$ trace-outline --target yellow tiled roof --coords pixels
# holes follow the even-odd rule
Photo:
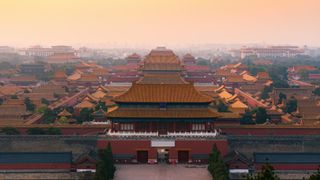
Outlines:
[[[226,91],[221,91],[223,92],[219,93],[219,97],[223,99],[227,99],[232,97],[232,93],[231,95],[230,93]]]
[[[239,100],[236,101],[229,106],[232,108],[239,108],[243,109],[248,108],[248,106],[244,104],[244,103]]]
[[[65,109],[59,113],[58,116],[65,117],[72,116],[72,114]]]
[[[174,102],[184,103],[191,102],[210,102],[213,100],[209,96],[203,95],[195,89],[192,84],[136,84],[134,83],[130,89],[122,95],[118,96],[113,99],[116,102],[169,102],[167,103]]]
[[[106,96],[106,93],[102,92],[104,91],[99,90],[91,94],[93,96],[98,99],[101,99]]]
[[[86,100],[83,101],[74,107],[81,109],[84,108],[89,108],[90,109],[96,106],[92,103]]]
[[[244,80],[254,82],[258,81],[257,80],[257,78],[248,74],[243,74],[242,76]]]

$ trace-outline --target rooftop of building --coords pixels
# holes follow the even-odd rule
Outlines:
[[[141,84],[188,84],[188,82],[187,82],[183,79],[179,73],[165,73],[167,74],[161,73],[144,73],[143,77],[139,78],[141,79],[136,82],[136,83]]]
[[[130,89],[122,95],[118,96],[113,99],[116,102],[130,102],[153,103],[157,103],[161,102],[172,103],[208,103],[212,101],[210,97],[202,94],[196,90],[192,84],[138,84],[134,83]]]

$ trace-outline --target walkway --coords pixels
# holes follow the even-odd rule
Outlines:
[[[117,165],[117,168],[115,180],[210,180],[211,176],[207,170],[206,166],[192,165],[175,165],[160,164],[156,165]]]

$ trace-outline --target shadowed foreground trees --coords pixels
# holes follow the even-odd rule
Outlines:
[[[214,144],[212,148],[212,151],[209,157],[209,163],[208,170],[212,176],[212,179],[215,180],[229,180],[229,172],[227,167],[223,160],[219,151],[216,145]]]
[[[247,180],[280,180],[280,178],[274,173],[274,169],[271,165],[267,164],[265,165],[263,165],[261,172],[258,173],[254,176],[249,176],[248,175]]]
[[[309,178],[309,180],[320,180],[320,169],[318,169],[316,173],[312,174]]]
[[[114,178],[114,176],[116,169],[115,164],[114,166],[113,155],[111,145],[109,142],[107,148],[102,151],[100,155],[100,160],[97,162],[96,167],[95,180],[110,180]]]
[[[18,130],[12,127],[5,127],[1,129],[0,133],[7,135],[19,135],[20,133]]]
[[[27,131],[28,134],[31,135],[61,135],[61,130],[58,128],[56,128],[52,127],[48,128],[45,129],[36,127],[34,128],[29,128]]]

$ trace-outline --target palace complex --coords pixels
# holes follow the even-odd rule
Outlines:
[[[296,135],[302,136],[307,135],[311,137],[320,133],[319,120],[319,99],[313,95],[314,86],[295,79],[298,69],[315,69],[308,67],[294,67],[289,70],[289,81],[295,88],[273,88],[268,92],[273,82],[268,72],[261,71],[254,74],[250,73],[247,65],[241,62],[232,63],[216,68],[209,65],[199,65],[197,58],[188,53],[180,56],[163,46],[150,51],[147,55],[143,56],[133,53],[123,60],[127,63],[110,66],[102,65],[92,61],[86,61],[75,58],[72,52],[55,53],[48,55],[49,61],[56,61],[55,66],[62,62],[74,63],[72,71],[62,68],[55,70],[49,82],[38,81],[36,76],[29,75],[34,72],[41,75],[51,67],[21,65],[21,74],[1,82],[6,85],[0,87],[0,128],[14,127],[23,135],[30,133],[30,128],[57,128],[62,135],[67,135],[76,139],[78,149],[72,144],[66,148],[60,141],[70,141],[54,139],[63,149],[57,149],[48,145],[52,150],[44,147],[38,152],[32,152],[28,144],[24,145],[27,152],[15,152],[13,145],[8,147],[4,146],[0,153],[6,159],[0,160],[0,171],[39,171],[43,172],[94,171],[97,160],[97,151],[111,144],[116,163],[154,163],[182,164],[186,163],[207,164],[212,145],[216,145],[232,173],[247,173],[251,170],[260,170],[267,157],[277,170],[284,171],[300,170],[311,171],[316,169],[316,163],[311,160],[319,156],[318,151],[309,146],[310,142],[302,137],[295,139]],[[297,102],[296,110],[290,113],[286,112],[289,101]],[[264,122],[258,123],[261,114],[258,110],[263,109]],[[39,155],[45,157],[39,162],[32,158]],[[276,145],[270,151],[266,148],[275,141]],[[4,152],[12,147],[13,154]],[[22,161],[12,156],[27,158]],[[261,149],[258,142],[264,143]],[[55,157],[62,157],[60,162]],[[289,149],[284,146],[292,144]],[[77,142],[84,138],[85,142]],[[263,94],[269,97],[262,98]],[[60,170],[57,165],[63,166]],[[287,158],[295,160],[290,162]],[[10,167],[5,164],[12,163]],[[72,153],[68,152],[71,147]]]

